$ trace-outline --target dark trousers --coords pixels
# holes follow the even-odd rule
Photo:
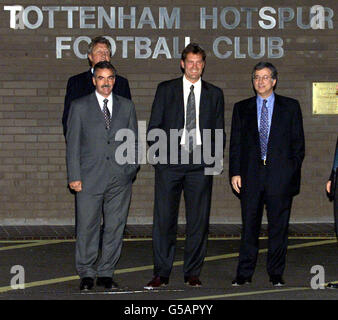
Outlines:
[[[242,233],[238,266],[237,271],[237,276],[248,278],[252,277],[256,265],[259,247],[259,237],[264,206],[266,206],[268,225],[268,244],[267,267],[267,271],[270,276],[275,275],[282,275],[285,267],[288,237],[288,229],[292,200],[291,196],[280,195],[272,196],[267,195],[265,191],[266,175],[266,167],[262,165],[260,171],[260,187],[254,192],[249,194],[243,193],[241,196],[242,222]]]
[[[164,277],[169,277],[172,267],[174,259],[176,247],[177,225],[180,200],[182,192],[184,193],[186,216],[186,237],[184,251],[184,264],[183,268],[184,276],[199,276],[206,253],[212,188],[213,177],[204,175],[204,168],[200,165],[186,164],[188,165],[180,165],[158,166],[155,169],[155,195],[154,212],[153,235],[154,275],[158,275]]]

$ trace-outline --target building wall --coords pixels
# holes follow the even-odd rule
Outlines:
[[[239,201],[230,190],[228,179],[228,159],[230,127],[233,103],[253,95],[250,77],[253,66],[260,60],[268,60],[276,66],[279,72],[277,93],[299,99],[302,108],[306,141],[306,156],[303,164],[301,193],[294,200],[291,222],[333,222],[332,205],[327,199],[324,189],[331,168],[338,126],[337,115],[313,115],[312,110],[312,82],[338,81],[337,54],[337,22],[338,4],[336,0],[321,1],[322,5],[331,9],[333,13],[331,28],[327,21],[324,29],[302,29],[297,24],[297,7],[303,8],[303,24],[309,24],[309,8],[319,2],[310,0],[286,1],[259,1],[243,0],[233,3],[226,1],[113,1],[58,1],[22,0],[17,2],[7,1],[0,7],[0,173],[0,224],[74,224],[74,198],[67,189],[65,155],[65,143],[62,131],[61,121],[66,84],[69,76],[85,71],[88,67],[87,60],[78,58],[72,49],[62,50],[62,58],[57,59],[57,37],[72,37],[71,41],[62,43],[73,46],[74,40],[81,36],[93,37],[99,35],[111,36],[116,42],[116,51],[112,60],[120,74],[128,78],[139,121],[148,121],[156,88],[159,82],[180,76],[179,58],[169,58],[162,52],[154,59],[156,43],[165,36],[170,54],[174,56],[173,41],[177,36],[179,53],[183,49],[185,37],[189,36],[192,42],[198,42],[207,52],[207,62],[203,79],[222,88],[225,98],[225,127],[227,138],[223,174],[214,178],[211,223],[241,223]],[[10,28],[10,12],[4,7],[18,4],[24,7],[35,6],[41,9],[45,6],[88,6],[96,8],[94,12],[86,11],[87,15],[94,14],[96,18],[87,18],[83,20],[87,25],[95,24],[95,28],[80,28],[79,12],[73,11],[73,28],[68,27],[67,12],[59,11],[54,13],[54,27],[50,28],[47,11],[43,11],[43,21],[40,27],[34,9],[27,15],[31,28],[17,29]],[[128,223],[152,223],[154,187],[154,171],[150,164],[143,164],[133,187],[133,194]],[[159,7],[166,7],[170,15],[173,8],[180,8],[180,26],[176,27],[159,29]],[[97,12],[101,5],[109,12],[109,7],[116,7],[116,28],[111,28],[105,23],[101,29],[97,28]],[[145,37],[151,40],[151,54],[149,58],[141,59],[135,57],[135,37]],[[277,18],[275,28],[267,29],[259,26],[259,10],[265,6],[273,7],[278,13],[265,12],[270,16]],[[270,36],[282,39],[284,52],[280,58],[269,57],[267,43]],[[123,28],[118,26],[118,7],[124,7],[124,14],[130,14],[130,7],[135,7],[135,29],[126,18]],[[255,53],[259,53],[259,37],[264,37],[265,53],[260,59],[251,58],[248,49],[248,40],[253,39]],[[217,22],[214,29],[212,19],[207,19],[205,28],[201,28],[200,13],[203,6],[210,17],[213,12],[213,8],[217,8]],[[294,18],[279,29],[278,8],[288,8],[285,16],[294,11]],[[217,57],[213,48],[214,40],[226,36],[234,45],[226,45],[224,37],[218,48],[221,54],[232,51],[228,58]],[[144,15],[146,23],[140,24],[140,18],[145,7],[149,7],[156,25],[151,25],[149,12]],[[123,42],[116,37],[134,37],[127,44],[128,57],[123,57]],[[246,7],[253,8],[251,29]],[[182,198],[180,216],[180,221],[184,221],[184,202]],[[236,10],[240,13],[240,23],[232,29],[236,22]],[[84,52],[85,42],[80,42],[79,51]],[[228,27],[222,26],[222,12]],[[225,14],[224,7],[236,8]],[[240,45],[240,50],[234,48],[236,40]],[[264,20],[265,25],[270,25],[270,21]]]

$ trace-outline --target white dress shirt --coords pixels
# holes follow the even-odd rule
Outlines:
[[[181,145],[185,144],[186,136],[186,114],[188,97],[190,93],[190,88],[192,84],[194,87],[195,102],[196,112],[196,145],[201,145],[202,143],[200,130],[199,125],[199,112],[200,108],[201,86],[201,78],[196,82],[194,83],[190,82],[184,75],[183,78],[183,86],[184,108],[184,128],[181,141]]]
[[[107,106],[110,113],[110,117],[112,116],[113,102],[112,92],[107,98],[106,98],[101,95],[96,91],[95,90],[96,96],[98,101],[102,112],[103,112],[103,108],[104,104],[103,100],[105,99],[109,99],[108,100]]]

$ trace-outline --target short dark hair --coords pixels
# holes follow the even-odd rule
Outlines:
[[[277,80],[276,81],[275,85],[273,89],[274,91],[277,86],[278,78],[278,73],[276,68],[273,64],[269,62],[262,61],[258,63],[254,66],[252,73],[252,82],[256,71],[259,70],[263,70],[261,69],[268,68],[271,72],[271,78],[275,80]]]
[[[116,75],[116,70],[115,68],[110,62],[106,61],[102,61],[95,64],[93,73],[93,77],[95,77],[96,73],[97,70],[100,69],[107,69],[112,70],[114,78]]]
[[[206,59],[206,54],[203,48],[202,48],[196,43],[189,43],[182,52],[181,56],[181,60],[185,61],[186,58],[189,53],[198,54],[199,54],[203,57],[202,58],[204,62]]]
[[[102,36],[98,36],[94,38],[93,38],[91,42],[88,46],[87,53],[88,54],[92,53],[92,51],[96,44],[101,43],[106,45],[110,53],[110,57],[111,55],[112,50],[111,49],[111,45],[109,40]]]
[[[191,43],[187,45],[182,52],[181,56],[181,60],[184,61],[189,53],[198,54],[200,54],[204,62],[206,59],[206,54],[203,48],[202,48],[196,43]],[[180,68],[183,74],[185,71],[183,70],[185,69],[180,66]]]

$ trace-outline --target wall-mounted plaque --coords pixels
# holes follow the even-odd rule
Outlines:
[[[313,114],[338,114],[338,82],[317,82],[313,84]]]

